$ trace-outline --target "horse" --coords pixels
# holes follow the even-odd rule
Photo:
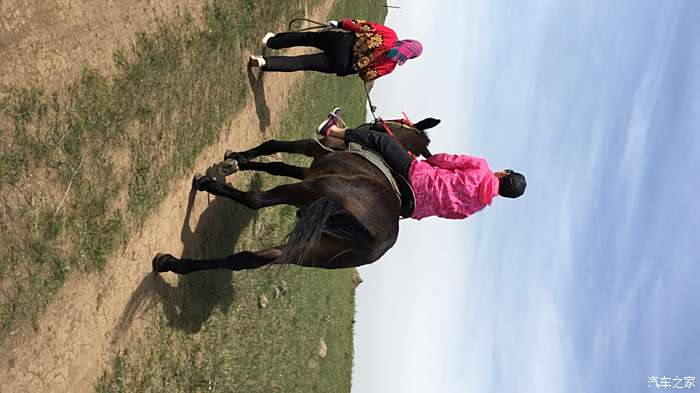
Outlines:
[[[218,181],[210,175],[196,174],[193,179],[193,188],[233,200],[251,209],[257,209],[286,203],[298,208],[296,221],[285,244],[258,251],[241,251],[219,259],[197,260],[176,257],[170,254],[157,253],[152,262],[153,271],[160,273],[168,271],[181,274],[210,269],[228,269],[235,270],[254,269],[273,264],[295,264],[308,267],[331,269],[355,267],[375,262],[394,245],[398,237],[401,203],[386,176],[373,164],[361,156],[345,150],[330,151],[313,138],[293,141],[269,140],[251,149],[241,152],[226,152],[223,162],[233,163],[233,170],[252,170],[265,172],[273,175],[290,177],[301,181],[275,187],[266,191],[241,191],[230,184]],[[391,126],[395,138],[409,151],[428,158],[431,154],[428,148],[430,140],[424,129]],[[256,162],[252,159],[279,152],[302,154],[314,159],[309,167],[294,166],[281,162]],[[370,123],[358,127],[381,129]]]

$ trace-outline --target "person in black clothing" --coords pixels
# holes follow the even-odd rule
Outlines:
[[[320,49],[321,53],[293,56],[251,56],[251,65],[260,67],[265,71],[291,72],[301,70],[309,70],[327,73],[333,73],[339,76],[344,76],[358,73],[354,67],[352,49],[356,41],[356,36],[352,32],[330,31],[323,32],[291,32],[275,34],[268,33],[263,40],[266,46],[272,49],[280,49],[298,46],[308,46]]]
[[[403,65],[407,60],[418,57],[422,52],[422,44],[414,39],[399,40],[393,29],[370,21],[345,19],[340,21],[330,21],[328,25],[339,30],[316,32],[301,32],[267,33],[262,40],[265,46],[272,49],[280,49],[300,46],[315,47],[323,52],[298,56],[264,56],[251,55],[250,65],[266,71],[288,72],[309,70],[327,73],[333,73],[339,76],[358,74],[364,81],[369,82],[390,73],[399,65]]]

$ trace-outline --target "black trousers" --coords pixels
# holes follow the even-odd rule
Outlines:
[[[327,73],[333,73],[342,76],[358,73],[353,67],[353,48],[356,38],[355,34],[350,32],[325,31],[323,32],[291,32],[279,33],[268,40],[267,47],[274,49],[279,49],[300,46],[314,47],[324,52],[298,56],[265,56],[266,65],[264,71],[270,71],[290,72],[297,71],[310,70]]]
[[[373,150],[380,154],[389,167],[397,174],[408,180],[410,167],[413,159],[401,144],[386,133],[383,133],[371,130],[359,130],[348,128],[345,132],[345,138],[346,142],[355,142],[366,148]]]

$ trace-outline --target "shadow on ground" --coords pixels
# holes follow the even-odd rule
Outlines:
[[[165,281],[160,275],[153,273],[148,274],[133,293],[121,316],[114,334],[113,340],[119,340],[127,331],[137,313],[150,308],[162,302],[165,316],[169,325],[177,329],[190,333],[198,332],[217,307],[226,315],[235,297],[233,282],[233,271],[220,269],[218,270],[196,272],[178,277],[178,283],[174,286]],[[231,200],[194,191],[190,192],[186,214],[181,231],[181,238],[184,247],[182,257],[198,259],[220,258],[232,253],[244,229],[255,218],[255,212]],[[209,204],[200,216],[195,228],[191,229],[190,220],[195,198],[209,198]],[[260,189],[260,175],[255,173],[248,189]]]
[[[247,73],[248,79],[253,95],[256,112],[259,121],[260,133],[265,134],[270,124],[270,112],[266,102],[265,91],[263,81],[263,73],[259,72],[256,78],[255,73],[251,67],[247,67]]]

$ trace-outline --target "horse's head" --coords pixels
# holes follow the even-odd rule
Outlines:
[[[408,150],[417,155],[421,155],[426,158],[431,156],[428,146],[430,143],[430,139],[426,131],[426,130],[434,127],[440,123],[440,119],[427,118],[414,124],[415,129],[402,127],[397,127],[392,129],[399,142]]]

